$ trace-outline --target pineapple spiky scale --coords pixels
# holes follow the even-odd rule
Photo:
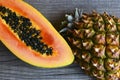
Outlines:
[[[63,35],[70,45],[76,58],[76,61],[85,72],[90,75],[96,77],[96,79],[101,80],[120,80],[120,19],[114,16],[110,15],[109,15],[105,12],[102,14],[100,14],[94,11],[93,12],[89,14],[80,12],[79,8],[78,10],[77,8],[74,15],[67,15],[66,18],[67,18],[66,21],[64,21],[67,26],[63,25],[65,28],[60,31],[62,35]],[[73,25],[68,25],[71,24]]]

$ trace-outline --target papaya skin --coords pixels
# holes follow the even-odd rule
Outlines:
[[[27,46],[19,39],[16,36],[10,29],[8,25],[0,18],[0,34],[0,38],[3,43],[12,53],[25,62],[29,63],[30,64],[38,67],[49,68],[54,68],[61,67],[69,65],[73,62],[74,58],[72,51],[67,43],[55,29],[49,21],[38,11],[27,3],[22,0],[0,0],[0,6],[4,6],[9,8],[17,13],[30,19],[37,29],[39,29],[43,32],[41,32],[41,36],[43,37],[43,41],[48,45],[50,45],[53,49],[53,51],[52,56],[48,56],[44,54],[45,55],[40,54],[40,53],[33,50]]]

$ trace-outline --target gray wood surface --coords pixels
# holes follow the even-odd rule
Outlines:
[[[78,65],[74,64],[71,65],[66,67],[53,69],[48,69],[38,68],[25,63],[20,60],[16,57],[0,42],[0,80],[94,80],[94,79],[84,74],[84,72],[80,69]],[[65,13],[69,13],[73,12],[76,7],[77,7],[84,10],[86,12],[90,12],[91,10],[95,10],[99,12],[103,12],[105,11],[109,13],[117,16],[120,17],[120,0],[24,0],[27,2],[32,5],[40,11],[55,27],[57,29],[59,29],[60,21],[62,21],[64,19],[64,15]]]

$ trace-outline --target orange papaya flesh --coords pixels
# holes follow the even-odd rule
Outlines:
[[[46,18],[39,12],[34,8],[25,2],[21,0],[0,0],[0,38],[3,43],[9,50],[19,58],[24,61],[32,65],[40,67],[49,68],[53,68],[60,67],[68,65],[72,63],[74,59],[74,57],[70,48],[66,42],[60,35]]]

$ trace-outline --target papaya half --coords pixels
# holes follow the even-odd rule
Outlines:
[[[67,43],[55,29],[49,21],[38,11],[30,5],[22,0],[0,0],[0,39],[3,44],[15,55],[22,60],[32,65],[40,67],[49,68],[53,68],[60,67],[68,65],[72,63],[74,59],[74,57],[70,48]]]

